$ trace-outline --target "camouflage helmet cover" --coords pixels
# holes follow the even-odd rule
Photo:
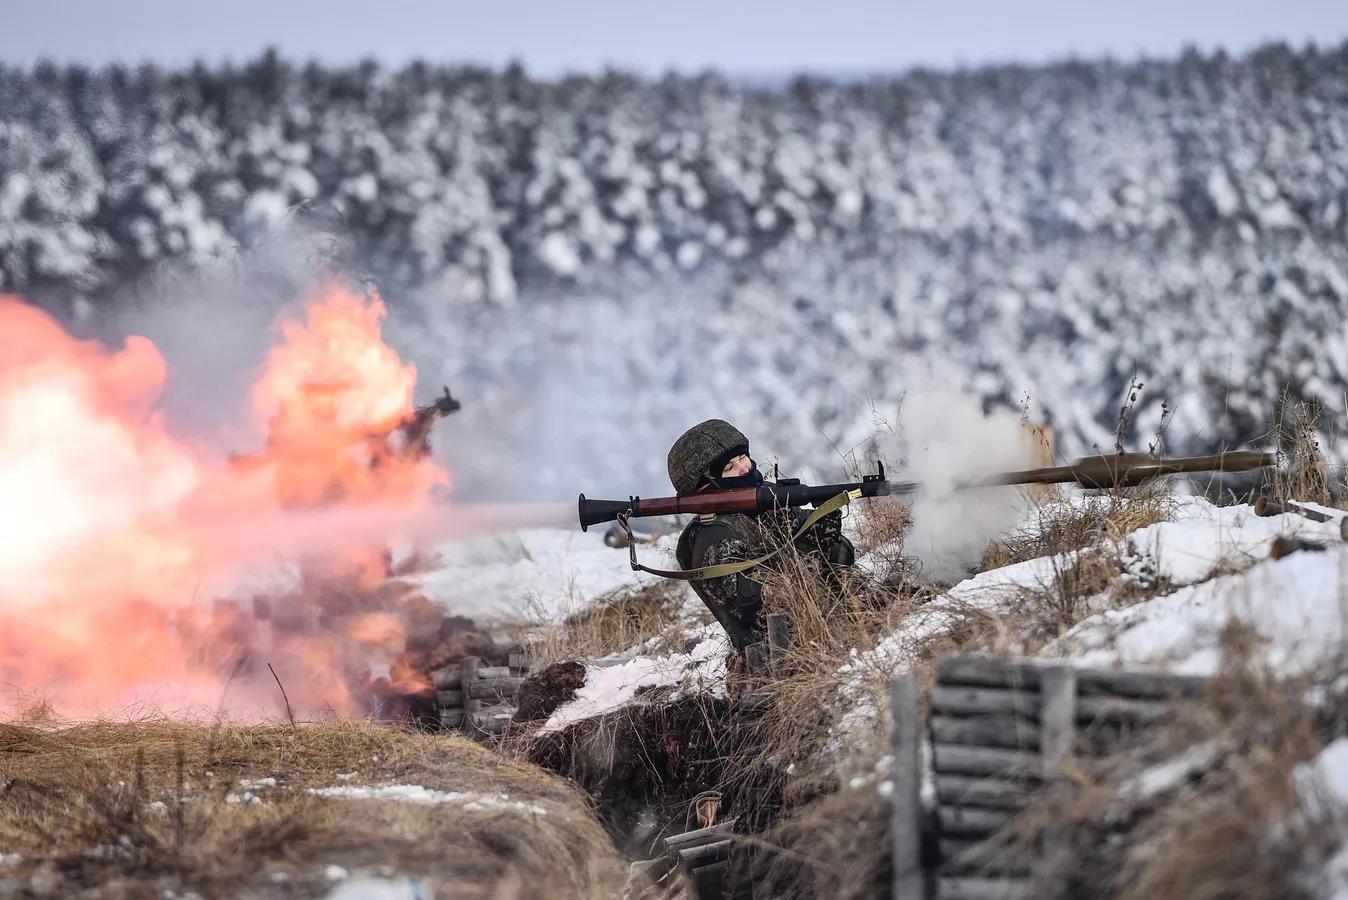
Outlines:
[[[720,459],[731,455],[731,451],[748,452],[748,438],[732,425],[722,419],[709,419],[690,428],[676,440],[668,455],[667,464],[669,477],[676,492],[681,495],[693,493],[701,487],[711,473],[709,468]]]

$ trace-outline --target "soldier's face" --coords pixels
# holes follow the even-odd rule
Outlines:
[[[741,454],[731,459],[725,466],[721,474],[722,477],[736,477],[748,474],[752,468],[752,464],[749,456],[745,454]]]

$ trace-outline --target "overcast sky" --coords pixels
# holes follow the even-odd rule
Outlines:
[[[793,0],[490,0],[486,2],[359,0],[0,0],[0,61],[26,64],[42,57],[89,62],[153,60],[176,65],[199,58],[244,60],[273,45],[293,58],[348,62],[368,56],[396,65],[418,57],[437,62],[524,63],[531,72],[548,75],[613,65],[650,72],[713,67],[735,73],[777,74],[804,69],[837,73],[902,70],[917,65],[942,66],[1111,54],[1123,58],[1172,55],[1186,44],[1241,51],[1268,39],[1336,44],[1348,37],[1348,0],[827,0],[806,3]]]

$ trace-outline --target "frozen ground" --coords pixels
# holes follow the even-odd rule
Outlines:
[[[1109,551],[1118,553],[1127,580],[1142,588],[1143,601],[1110,609],[1106,597],[1085,598],[1086,609],[1099,608],[1042,650],[1042,655],[1099,667],[1148,668],[1198,674],[1212,673],[1218,662],[1220,633],[1231,620],[1241,621],[1262,636],[1261,652],[1269,666],[1286,675],[1311,673],[1342,659],[1348,648],[1348,549],[1339,532],[1343,511],[1321,508],[1337,518],[1321,524],[1293,514],[1259,518],[1248,505],[1219,507],[1197,497],[1175,499],[1172,520],[1134,530]],[[422,577],[428,593],[449,607],[506,612],[535,608],[552,615],[574,610],[608,590],[645,583],[648,577],[630,571],[626,552],[606,547],[598,535],[541,530],[454,548],[444,569]],[[986,571],[962,581],[909,615],[900,628],[867,651],[856,651],[844,667],[844,704],[854,707],[843,724],[843,731],[874,721],[868,685],[906,672],[921,645],[972,611],[1013,616],[1018,605],[1040,603],[1058,574],[1076,562],[1076,550]],[[688,634],[689,652],[646,656],[640,648],[588,667],[587,680],[574,701],[557,709],[547,727],[555,728],[621,707],[642,687],[663,686],[719,690],[724,671],[722,637],[713,625]],[[1324,550],[1297,552],[1276,561],[1269,556],[1274,540],[1282,535],[1325,544]],[[638,551],[652,565],[668,561],[672,537]]]

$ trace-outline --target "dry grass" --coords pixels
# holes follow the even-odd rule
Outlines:
[[[1163,481],[1151,485],[1076,498],[1073,502],[1036,502],[1034,520],[1031,527],[1003,537],[990,545],[981,563],[980,572],[1040,557],[1056,555],[1106,543],[1116,545],[1128,534],[1140,528],[1171,519],[1173,510],[1172,495]]]
[[[887,561],[891,561],[890,554],[901,554],[905,537],[912,525],[912,516],[908,505],[894,498],[876,498],[856,507],[857,511],[851,514],[856,516],[856,550],[860,556],[875,551],[886,554]]]
[[[608,841],[584,798],[563,782],[535,768],[506,761],[484,747],[456,738],[405,733],[359,720],[303,727],[206,726],[163,720],[125,724],[101,723],[50,729],[0,724],[0,844],[21,861],[4,874],[30,889],[60,896],[135,897],[190,890],[204,896],[319,896],[331,889],[325,866],[419,879],[433,892],[465,897],[598,896],[613,888],[619,870]],[[320,797],[308,788],[412,783],[440,790],[506,795],[537,808],[412,803]]]
[[[1333,502],[1334,476],[1321,448],[1319,434],[1322,411],[1320,405],[1296,401],[1284,394],[1272,433],[1284,462],[1274,471],[1271,488],[1272,497],[1280,502],[1293,501],[1305,501],[1329,505]]]
[[[541,609],[534,609],[530,621],[516,628],[520,641],[526,648],[532,668],[537,669],[557,661],[598,658],[655,641],[649,652],[668,652],[682,648],[676,645],[683,626],[691,624],[684,613],[688,590],[682,582],[662,580],[639,588],[622,588],[597,599],[577,612],[557,621]]]

